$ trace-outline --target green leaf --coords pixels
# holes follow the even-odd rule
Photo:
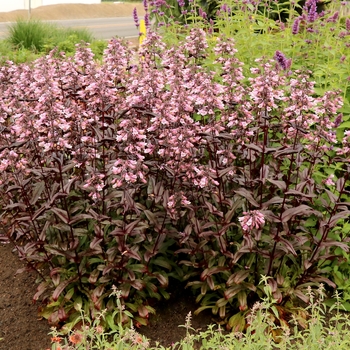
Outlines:
[[[338,127],[338,129],[346,129],[350,128],[350,121],[348,121],[341,123]]]
[[[69,289],[64,297],[65,300],[70,300],[74,294],[75,288],[70,288],[72,289]]]
[[[224,298],[221,298],[217,300],[216,305],[216,306],[220,308],[227,305],[228,301],[228,300]]]
[[[228,327],[232,329],[232,332],[243,332],[245,328],[246,324],[245,317],[244,313],[240,312],[230,317],[230,318],[228,322]]]
[[[194,311],[194,315],[197,315],[201,312],[207,309],[211,309],[214,307],[212,306],[206,305],[208,306],[202,306],[197,309]]]
[[[74,308],[75,310],[80,312],[82,308],[82,304],[83,304],[81,296],[79,296],[75,298],[74,304]]]
[[[163,257],[158,257],[153,260],[152,259],[152,264],[159,266],[160,266],[169,270],[169,271],[172,270],[172,267],[170,263]]]

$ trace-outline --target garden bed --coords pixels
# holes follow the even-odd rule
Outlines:
[[[32,297],[36,293],[35,273],[24,272],[16,275],[16,272],[25,266],[18,258],[17,253],[13,252],[13,246],[8,244],[0,244],[0,338],[4,338],[0,341],[0,350],[43,350],[49,348],[50,344],[50,327],[46,320],[40,319],[37,315],[38,308],[41,304],[33,304]],[[155,306],[158,313],[150,318],[150,325],[146,327],[141,327],[138,331],[152,340],[153,345],[157,342],[165,346],[169,346],[173,343],[179,341],[185,336],[186,330],[177,326],[185,324],[185,319],[189,312],[194,313],[196,306],[193,297],[189,294],[184,294],[183,289],[175,288],[171,294],[171,300],[163,302]],[[213,323],[212,317],[210,313],[202,313],[197,316],[193,316],[192,321],[192,327],[198,331],[205,331],[209,323]]]

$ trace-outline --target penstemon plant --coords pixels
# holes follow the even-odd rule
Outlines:
[[[259,283],[262,274],[266,276],[281,317],[297,311],[298,300],[308,301],[308,288],[323,283],[335,287],[325,266],[348,249],[348,236],[338,234],[336,226],[349,216],[348,201],[350,142],[349,130],[337,139],[335,131],[342,121],[342,100],[340,91],[328,91],[316,97],[310,70],[291,70],[291,62],[278,50],[273,57],[258,59],[246,78],[233,39],[219,36],[211,52],[204,29],[192,29],[185,41],[169,49],[157,34],[150,32],[135,61],[131,50],[119,40],[110,41],[102,63],[95,62],[90,48],[79,46],[73,58],[58,57],[56,51],[30,65],[16,66],[10,62],[1,68],[1,136],[0,140],[1,198],[1,216],[8,238],[15,244],[21,258],[40,275],[41,281],[34,299],[44,300],[43,314],[54,326],[64,322],[73,325],[82,312],[92,319],[103,309],[109,322],[129,323],[133,313],[135,325],[144,324],[154,310],[149,304],[150,299],[168,298],[169,277],[183,280],[194,290],[201,305],[197,312],[209,308],[228,322],[228,328],[236,328],[237,315],[244,316],[266,291]],[[116,315],[117,301],[110,297],[112,284],[121,291],[121,301],[126,312]],[[323,165],[336,163],[335,174],[327,174]],[[207,68],[206,59],[215,56],[214,69]]]

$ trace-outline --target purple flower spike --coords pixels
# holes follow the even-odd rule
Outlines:
[[[181,8],[185,6],[185,1],[183,0],[177,0],[178,2],[178,4]]]
[[[299,33],[300,25],[300,18],[296,18],[292,26],[292,34],[295,35]]]
[[[339,17],[339,13],[337,10],[333,15],[328,18],[327,21],[328,23],[332,22],[333,23],[337,22],[337,21]]]
[[[136,7],[135,7],[133,11],[133,16],[134,22],[137,28],[139,27],[139,20]]]
[[[274,57],[277,62],[282,69],[285,70],[289,69],[291,65],[291,59],[288,60],[284,55],[283,53],[277,50]]]
[[[143,5],[145,12],[148,12],[148,7],[149,9],[148,5],[148,1],[147,0],[143,0]]]
[[[313,22],[317,19],[317,0],[313,0],[309,1],[308,9],[308,13],[307,18],[308,22],[312,23]]]
[[[199,16],[200,16],[204,19],[208,18],[207,17],[207,15],[205,11],[203,11],[200,7],[199,9]]]
[[[150,24],[149,15],[147,12],[144,17],[145,25],[146,29],[149,29],[150,28]]]
[[[350,18],[347,18],[346,21],[346,30],[350,32]]]
[[[339,114],[338,114],[334,122],[334,127],[337,127],[342,123],[343,119],[343,114],[341,113]]]

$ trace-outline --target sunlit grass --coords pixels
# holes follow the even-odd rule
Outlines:
[[[60,43],[67,40],[70,37],[74,35],[77,41],[91,42],[93,38],[92,34],[86,29],[82,29],[60,28],[54,24],[33,20],[28,21],[22,20],[17,20],[16,23],[9,27],[9,34],[8,41],[16,48],[30,50],[34,52],[43,52],[56,46]]]

